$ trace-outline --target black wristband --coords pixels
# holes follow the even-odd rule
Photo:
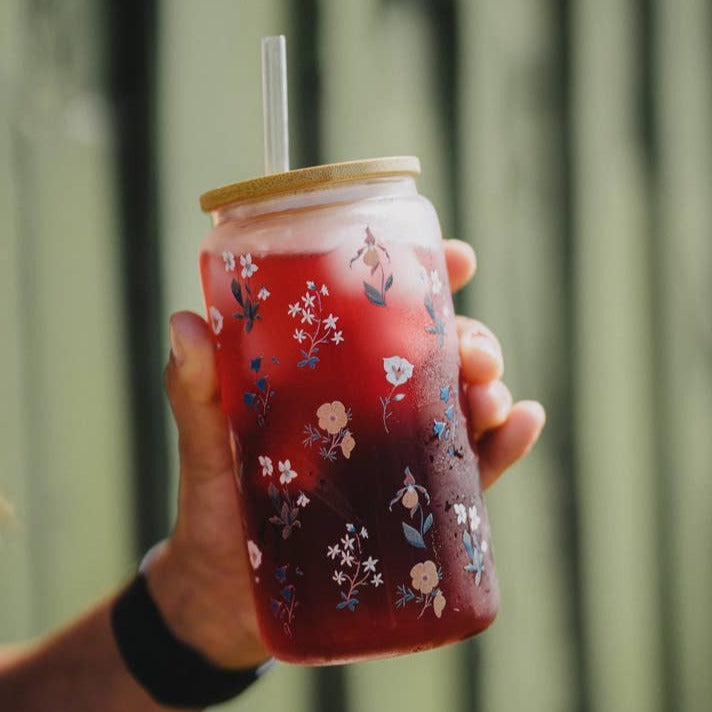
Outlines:
[[[168,628],[151,596],[144,576],[140,573],[120,595],[113,606],[111,617],[112,628],[118,648],[125,663],[132,675],[149,693],[155,701],[168,706],[188,708],[201,708],[226,701],[239,694],[257,680],[264,666],[246,670],[234,670],[217,667],[192,648],[176,638]]]

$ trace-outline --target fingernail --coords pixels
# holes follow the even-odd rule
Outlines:
[[[490,386],[490,392],[496,401],[497,403],[497,418],[501,423],[506,419],[512,407],[513,401],[511,393],[505,384],[500,381],[495,381]]]
[[[178,334],[171,321],[169,328],[169,332],[171,347],[172,358],[177,367],[181,367],[184,361],[184,351]]]
[[[468,345],[472,348],[486,354],[492,358],[499,365],[500,375],[503,370],[503,364],[501,352],[494,340],[488,336],[478,332],[474,332],[468,335]]]
[[[546,411],[543,405],[537,401],[530,400],[532,401],[523,401],[522,405],[526,407],[529,411],[539,423],[539,431],[540,433],[547,421]]]

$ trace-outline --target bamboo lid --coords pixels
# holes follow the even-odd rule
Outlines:
[[[421,171],[419,159],[413,156],[384,157],[322,165],[262,176],[254,179],[223,186],[203,194],[200,198],[201,209],[206,213],[217,209],[225,205],[243,200],[292,193],[338,183],[392,175],[406,175],[419,176]]]

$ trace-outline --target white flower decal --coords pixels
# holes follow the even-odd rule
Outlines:
[[[307,506],[310,502],[310,498],[308,498],[304,492],[300,492],[299,496],[297,500],[297,506],[302,507],[302,508]]]
[[[383,366],[386,373],[386,380],[394,386],[398,386],[403,384],[409,380],[413,374],[413,365],[404,358],[396,355],[391,357],[383,358]]]
[[[260,300],[264,301],[272,294],[263,286],[262,285],[257,295]]]
[[[478,529],[481,521],[479,516],[475,505],[472,505],[469,509],[470,531],[474,532]]]
[[[467,520],[467,508],[462,503],[456,503],[452,506],[457,517],[457,525],[465,524]]]
[[[247,546],[250,563],[254,571],[260,567],[262,560],[262,552],[252,539],[247,541]]]
[[[223,316],[219,310],[215,306],[211,306],[209,310],[209,315],[210,319],[211,327],[215,335],[218,335],[222,330],[224,321]]]
[[[225,267],[225,271],[229,272],[234,271],[235,267],[235,258],[234,254],[230,251],[223,251],[222,256],[224,263]]]
[[[280,474],[279,480],[281,484],[287,484],[297,477],[297,472],[291,469],[291,464],[289,458],[283,462],[279,460],[278,467]]]
[[[269,476],[273,474],[273,464],[270,457],[260,455],[258,458],[259,463],[262,468],[262,476]]]
[[[362,562],[364,567],[364,571],[376,573],[376,564],[378,563],[378,559],[374,559],[371,555],[366,560]]]
[[[249,278],[258,270],[258,266],[252,262],[252,258],[250,252],[245,255],[240,255],[240,263],[242,267],[241,274],[242,278]]]
[[[441,292],[442,288],[442,283],[439,274],[436,269],[431,271],[431,276],[432,292],[437,295]]]

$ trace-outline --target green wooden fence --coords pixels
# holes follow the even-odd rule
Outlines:
[[[0,488],[16,507],[15,519],[3,523],[0,553],[0,638],[11,640],[46,631],[126,576],[148,540],[164,531],[175,497],[175,435],[158,398],[167,315],[178,308],[202,309],[196,264],[196,249],[208,225],[196,202],[201,191],[261,172],[260,36],[287,34],[294,165],[400,153],[419,154],[424,167],[420,190],[435,202],[446,234],[470,240],[478,251],[480,272],[460,305],[496,329],[506,350],[507,379],[516,396],[542,399],[549,412],[549,427],[534,453],[490,493],[488,500],[502,594],[500,618],[487,634],[468,643],[414,656],[325,670],[282,667],[226,710],[508,710],[604,712],[706,710],[712,697],[712,436],[712,4],[703,0],[175,0],[114,3],[77,0],[53,3],[2,0],[0,12]]]

